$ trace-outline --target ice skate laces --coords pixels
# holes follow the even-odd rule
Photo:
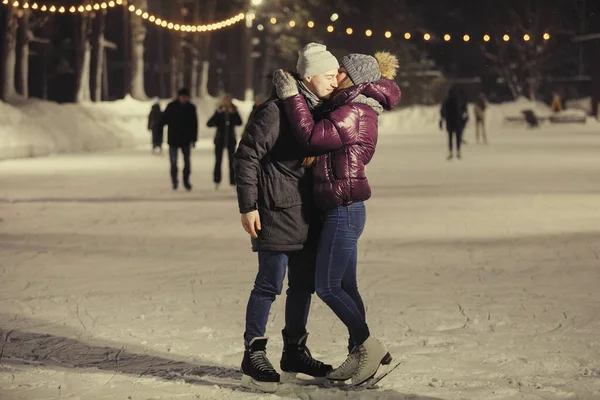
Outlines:
[[[358,350],[359,352],[360,357],[359,358],[359,366],[358,370],[360,371],[365,367],[368,362],[368,361],[367,357],[368,353],[365,346],[360,346]]]
[[[250,354],[250,358],[252,365],[260,371],[267,372],[273,372],[276,371],[266,356],[266,351],[255,351]]]
[[[300,356],[301,360],[313,368],[319,368],[321,367],[323,363],[313,358],[308,348],[304,348]]]
[[[349,367],[349,366],[353,361],[354,358],[358,356],[357,355],[355,351],[352,351],[347,357],[345,361],[342,363],[338,369],[343,370]]]

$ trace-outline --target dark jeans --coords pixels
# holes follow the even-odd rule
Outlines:
[[[244,337],[246,347],[253,338],[265,336],[268,319],[271,306],[277,295],[282,294],[283,284],[287,268],[288,272],[288,288],[286,293],[285,320],[285,332],[291,337],[298,337],[305,334],[312,293],[314,293],[315,263],[315,251],[304,250],[291,252],[258,251],[259,269],[248,303],[246,314],[246,325]]]
[[[456,129],[452,130],[448,130],[448,141],[449,151],[453,153],[453,136],[455,139],[457,152],[461,152],[461,148],[463,133],[463,129]]]
[[[182,151],[184,163],[183,174],[183,181],[185,185],[189,184],[189,177],[191,173],[190,148],[190,144],[186,146],[170,146],[169,150],[171,167],[171,178],[174,185],[178,184],[178,153],[180,149]]]
[[[358,240],[363,232],[366,221],[366,210],[363,202],[357,202],[347,206],[339,206],[326,212],[324,216],[324,226],[321,233],[317,255],[316,272],[316,293],[331,309],[346,326],[350,336],[350,342],[356,345],[362,344],[370,335],[366,320],[365,308],[358,289],[357,278],[357,266]]]
[[[225,144],[216,142],[215,147],[215,156],[214,179],[214,183],[220,183],[222,179],[222,163],[223,155],[225,148]],[[233,162],[233,158],[235,151],[235,142],[229,142],[227,145],[228,160],[229,168],[229,180],[231,185],[235,185],[235,179]]]

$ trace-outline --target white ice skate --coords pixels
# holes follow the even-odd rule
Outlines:
[[[363,344],[357,347],[359,355],[358,360],[358,369],[352,377],[352,385],[357,386],[363,384],[373,378],[375,378],[381,365],[386,366],[386,371],[392,360],[392,358],[388,351],[386,346],[371,336]]]
[[[345,361],[337,368],[331,371],[327,375],[327,379],[334,382],[342,382],[351,379],[354,374],[358,371],[359,365],[359,355],[358,348],[355,347],[348,355]]]

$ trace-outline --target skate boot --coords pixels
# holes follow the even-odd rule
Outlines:
[[[352,378],[353,375],[358,371],[359,363],[359,354],[358,349],[356,346],[348,355],[346,359],[338,368],[334,369],[327,374],[327,378],[331,381],[335,381],[342,382]]]
[[[366,382],[375,376],[382,365],[387,366],[391,363],[392,358],[388,351],[386,346],[373,337],[371,335],[362,345],[358,346],[358,354],[359,352],[358,362],[359,366],[357,371],[352,377],[352,383],[354,386],[358,386]]]
[[[266,355],[266,347],[268,339],[264,337],[259,337],[251,340],[249,348],[245,350],[241,368],[241,372],[243,373],[241,386],[246,388],[271,393],[276,392],[278,383],[280,382],[280,376],[273,367]]]
[[[283,372],[282,380],[287,381],[291,381],[295,380],[298,374],[305,374],[323,381],[328,372],[332,369],[332,365],[327,365],[320,361],[313,358],[310,351],[306,346],[308,332],[299,337],[289,337],[284,330],[282,332],[284,344],[283,352],[280,364],[281,369]]]

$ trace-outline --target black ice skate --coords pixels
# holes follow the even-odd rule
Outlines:
[[[309,380],[301,380],[308,383],[315,383],[324,382],[328,372],[332,370],[332,366],[322,362],[313,358],[306,344],[308,333],[298,337],[291,337],[287,335],[285,331],[282,331],[284,346],[282,357],[280,364],[281,369],[283,373],[282,379],[287,382],[292,382],[296,380],[298,374],[303,374],[317,379]]]
[[[245,350],[244,356],[241,367],[242,375],[242,386],[249,389],[258,390],[271,393],[277,391],[277,385],[280,381],[280,376],[273,367],[266,355],[266,346],[268,339],[264,337],[253,338],[250,344],[250,348]]]

